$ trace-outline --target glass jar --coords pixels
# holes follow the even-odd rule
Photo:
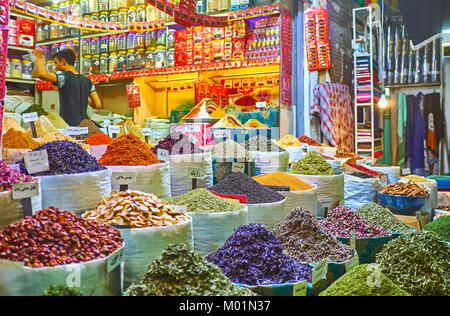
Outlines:
[[[98,8],[100,12],[103,11],[108,11],[109,9],[109,5],[108,0],[98,0]]]
[[[110,37],[109,35],[108,49],[110,53],[118,51],[117,50],[117,35],[111,35]]]
[[[145,3],[144,5],[140,5],[137,7],[136,14],[136,22],[145,22],[146,20],[146,8]]]
[[[174,43],[175,39],[174,38],[175,34],[175,30],[171,29],[169,29],[167,33],[167,49],[174,49]]]
[[[126,27],[128,23],[127,24],[128,18],[128,13],[127,9],[120,9],[118,15],[117,22],[122,24],[125,28]]]
[[[137,10],[135,6],[131,6],[128,11],[128,23],[136,23],[137,19],[136,13],[137,14],[136,10]]]
[[[108,36],[102,36],[100,42],[100,54],[108,53],[109,51],[109,41]]]
[[[174,49],[170,49],[172,50],[168,50],[167,55],[167,62],[166,66],[169,68],[173,67],[175,66],[175,62]]]
[[[88,0],[89,6],[89,10],[91,14],[98,13],[99,11],[99,0]]]
[[[50,38],[50,23],[45,23],[43,27],[44,29],[45,37],[45,41],[49,40]]]
[[[7,58],[6,61],[5,76],[6,78],[10,78],[11,76],[11,62],[9,58]]]
[[[89,4],[87,1],[81,1],[80,3],[82,16],[89,15],[91,14]]]
[[[32,78],[33,64],[32,62],[28,60],[24,60],[23,62],[22,60],[22,79],[27,79],[31,80]]]
[[[153,51],[147,50],[146,54],[145,69],[150,69],[155,68],[155,57],[156,53]]]
[[[46,67],[47,65],[47,70],[50,72],[55,72],[55,65],[54,60],[49,60],[48,62],[47,60]]]
[[[70,35],[68,36],[75,37],[76,37],[80,35],[80,30],[76,28],[69,28],[70,32]]]
[[[51,23],[49,29],[49,38],[50,40],[54,40],[59,38],[59,30],[58,32],[59,25],[55,23]]]
[[[118,0],[109,0],[109,10],[112,11],[118,11],[119,9]]]
[[[136,55],[136,51],[133,49],[129,49],[127,53],[126,58],[127,71],[132,71],[136,69],[135,61]]]
[[[107,11],[102,11],[101,13],[100,11],[99,21],[104,22],[108,22],[109,20],[109,16]]]
[[[92,55],[96,55],[100,54],[100,37],[95,37],[91,39],[90,46],[90,52]]]
[[[145,52],[145,33],[140,32],[136,34],[135,39],[135,50],[144,49]]]
[[[62,25],[58,25],[58,38],[63,38],[67,36],[66,33],[66,28]]]
[[[166,54],[165,50],[158,49],[156,52],[155,57],[155,68],[165,68],[166,66]]]
[[[116,72],[117,72],[118,62],[118,57],[117,52],[112,52],[109,56],[109,63],[108,67],[109,71],[110,74]]]
[[[60,49],[60,44],[56,43],[52,45],[51,48],[51,54],[52,56],[56,54]]]
[[[144,5],[146,5],[146,0],[136,0],[135,2],[137,6]]]
[[[46,40],[45,35],[46,35],[44,29],[44,24],[40,23],[39,23],[36,29],[36,42],[42,42]]]
[[[126,33],[122,33],[118,35],[117,40],[117,50],[120,51],[125,51],[127,48],[127,35]]]
[[[156,35],[156,31],[148,31],[146,34],[146,46],[147,50],[150,50],[155,51],[156,49],[156,39],[157,41]]]
[[[89,75],[91,73],[92,63],[92,55],[85,55],[83,58],[83,72],[82,70],[83,75]]]
[[[146,59],[145,49],[138,49],[136,54],[135,61],[135,68],[136,70],[140,70],[145,69]]]
[[[100,15],[99,13],[93,13],[91,17],[91,18],[94,22],[99,21]]]
[[[72,45],[73,49],[74,47],[75,53],[76,58],[78,58],[80,54],[80,41],[78,40],[74,40]]]
[[[100,55],[96,54],[97,55],[93,55],[92,60],[92,73],[93,75],[97,75],[100,74]]]
[[[109,62],[108,54],[106,53],[102,54],[101,53],[100,62],[100,74],[108,74],[108,70]]]
[[[155,21],[156,21],[157,17],[156,16],[156,8],[148,4],[146,8],[146,20],[150,22]]]
[[[117,72],[121,72],[126,71],[127,67],[127,56],[126,51],[119,51],[118,58],[117,68]]]
[[[119,12],[117,11],[111,11],[111,13],[109,15],[109,22],[114,22],[114,23],[118,22],[118,16]]]
[[[159,50],[165,50],[166,48],[166,31],[164,30],[158,30],[157,33],[156,49]]]
[[[82,39],[82,46],[81,50],[83,55],[91,55],[91,43],[90,45],[91,39],[89,38],[85,38],[87,39]]]
[[[127,36],[127,49],[135,49],[136,41],[136,32],[129,32]]]
[[[83,35],[89,34],[92,32],[88,30],[84,30],[84,29],[81,31]],[[91,19],[91,15],[87,14],[89,15],[83,15],[83,18],[86,19]]]
[[[118,5],[119,9],[128,8],[129,5],[128,0],[118,0]]]

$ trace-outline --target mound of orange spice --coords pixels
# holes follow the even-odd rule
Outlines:
[[[120,165],[129,166],[145,166],[160,163],[157,157],[141,139],[131,133],[118,138],[109,144],[106,151],[99,160],[99,163],[105,166],[116,166]]]

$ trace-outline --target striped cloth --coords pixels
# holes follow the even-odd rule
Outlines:
[[[321,122],[321,130],[324,135],[333,146],[338,148],[339,151],[348,152],[354,152],[354,119],[352,111],[352,100],[349,87],[344,85],[327,82],[315,87],[313,92],[314,100],[310,110],[310,115],[318,115]]]

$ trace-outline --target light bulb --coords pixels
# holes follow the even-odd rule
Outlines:
[[[381,109],[384,109],[388,107],[388,102],[386,96],[383,94],[380,99],[378,103],[378,107]]]
[[[59,4],[59,0],[52,0],[52,3],[55,4]]]

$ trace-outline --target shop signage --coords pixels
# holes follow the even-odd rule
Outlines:
[[[32,151],[25,153],[24,158],[25,166],[29,174],[34,174],[47,171],[50,170],[47,150],[41,150],[37,151]]]
[[[113,172],[111,182],[112,180],[112,184],[121,185],[127,185],[136,183],[136,175],[135,173],[127,172]]]
[[[202,168],[200,167],[189,167],[188,170],[188,178],[195,179],[201,179],[203,175],[202,172]]]
[[[27,113],[23,114],[23,121],[27,123],[36,121],[38,120],[38,116],[37,112],[33,112],[31,113]]]
[[[307,282],[306,280],[295,284],[294,285],[293,292],[293,296],[306,296],[307,292]]]
[[[12,186],[12,196],[14,200],[19,200],[36,196],[40,195],[39,194],[39,185],[36,181],[32,183],[28,183],[14,184]]]
[[[233,162],[232,165],[232,172],[240,172],[245,173],[245,163],[241,163]]]
[[[325,259],[314,267],[312,271],[312,284],[315,284],[326,276],[328,269],[328,263],[327,259]]]

